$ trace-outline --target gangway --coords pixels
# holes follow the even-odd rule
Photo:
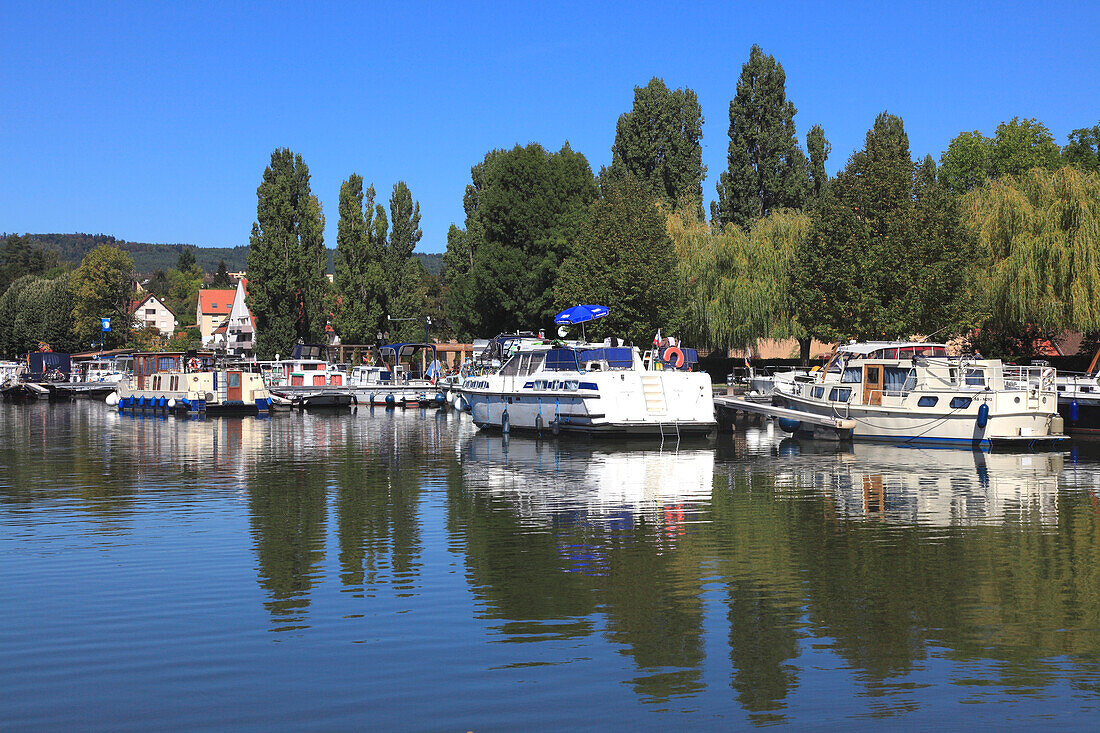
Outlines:
[[[758,402],[751,401],[732,396],[720,395],[714,397],[716,412],[728,415],[729,419],[719,421],[727,424],[732,423],[733,414],[740,412],[758,414],[780,419],[780,427],[788,432],[812,432],[815,437],[823,437],[841,440],[850,440],[856,424],[852,419],[820,415]]]

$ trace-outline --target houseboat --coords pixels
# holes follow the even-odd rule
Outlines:
[[[693,364],[680,347],[669,348],[660,358],[647,365],[637,347],[608,347],[596,344],[574,343],[519,348],[498,371],[464,380],[461,396],[469,405],[473,420],[478,427],[508,432],[511,428],[557,433],[563,431],[628,435],[643,434],[664,436],[705,435],[716,427],[710,379],[705,373],[691,371]]]
[[[1005,365],[1001,361],[948,356],[946,345],[920,342],[862,342],[839,346],[823,368],[803,376],[777,377],[774,403],[807,413],[854,421],[853,438],[907,443],[922,442],[987,447],[997,444],[1031,444],[1063,441],[1063,422],[1057,412],[1056,371],[1048,366],[1024,367]],[[780,419],[780,425],[786,432],[811,433],[813,427],[791,419]]]
[[[365,357],[366,363],[352,367],[347,384],[358,404],[391,405],[433,405],[442,406],[445,402],[444,388],[440,382],[441,372],[435,345],[431,343],[399,343],[380,346]]]
[[[211,354],[188,354],[180,352],[159,352],[155,353],[136,353],[133,357],[134,373],[132,378],[119,383],[116,392],[108,396],[108,404],[116,405],[121,412],[140,412],[196,414],[213,413],[266,414],[271,406],[270,395],[260,373],[240,366],[216,367]]]

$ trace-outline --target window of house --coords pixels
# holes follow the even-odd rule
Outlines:
[[[146,311],[146,315],[149,316],[156,316],[156,309],[154,308],[147,308]]]

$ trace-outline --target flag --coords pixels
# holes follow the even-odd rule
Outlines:
[[[659,346],[660,341],[661,337],[660,330],[659,328],[658,330],[655,336],[654,335],[653,343],[654,347]]]

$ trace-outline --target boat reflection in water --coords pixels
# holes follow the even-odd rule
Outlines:
[[[657,441],[631,441],[629,449],[621,443],[565,440],[542,441],[526,438],[503,438],[498,435],[477,433],[462,444],[460,457],[467,487],[513,501],[521,516],[527,519],[608,519],[624,526],[639,516],[672,524],[683,520],[685,512],[709,504],[714,476],[714,451],[709,447],[673,450]]]

